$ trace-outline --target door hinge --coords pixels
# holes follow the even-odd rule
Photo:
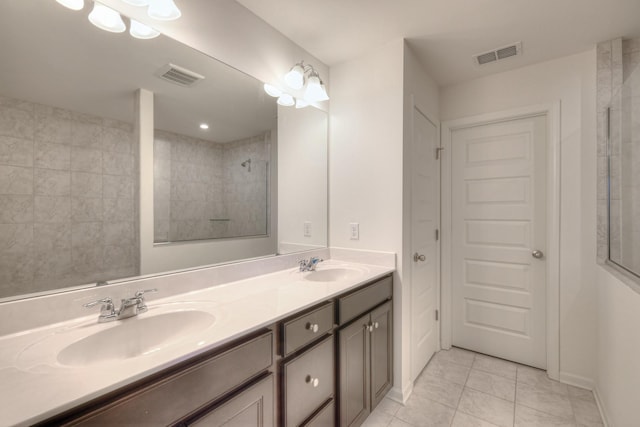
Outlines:
[[[435,229],[435,240],[438,241],[439,239],[439,229]]]
[[[438,321],[439,321],[439,310],[436,309],[435,312],[435,320]]]
[[[440,154],[443,149],[444,151],[444,148],[442,147],[436,147],[435,150],[435,156],[436,160],[439,160],[441,155]]]

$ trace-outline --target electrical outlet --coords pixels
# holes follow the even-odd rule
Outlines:
[[[351,223],[349,224],[350,230],[350,239],[353,240],[359,240],[359,223]]]
[[[312,233],[312,225],[310,221],[305,221],[303,225],[304,229],[304,237],[311,237]]]

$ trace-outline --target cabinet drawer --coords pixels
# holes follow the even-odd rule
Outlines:
[[[213,427],[217,426],[234,427],[270,427],[274,426],[273,396],[274,384],[273,373],[256,384],[244,390],[236,396],[229,400],[208,411],[193,421],[185,423],[188,427]]]
[[[273,333],[269,331],[209,359],[187,368],[177,374],[169,376],[150,386],[131,393],[105,406],[103,410],[91,413],[70,423],[69,425],[94,426],[117,425],[168,425],[182,416],[189,414],[221,396],[271,366],[273,357]]]
[[[333,398],[321,411],[308,421],[304,425],[304,427],[335,427],[335,406]]]
[[[301,355],[283,364],[283,377],[284,426],[298,426],[334,394],[334,343],[333,334],[321,342]]]
[[[392,296],[392,277],[388,276],[362,289],[343,297],[339,298],[338,303],[338,323],[342,325],[364,313],[379,304],[391,298]]]
[[[328,332],[332,329],[334,317],[334,306],[332,301],[310,312],[297,317],[283,323],[283,339],[283,350],[281,354],[286,356]]]

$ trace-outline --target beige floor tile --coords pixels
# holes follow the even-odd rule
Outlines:
[[[564,395],[568,395],[568,389],[567,385],[551,379],[548,377],[546,372],[540,369],[519,365],[517,368],[517,381],[523,383],[533,386],[541,390],[545,390],[549,392],[556,393]]]
[[[455,347],[453,347],[449,350],[442,350],[435,354],[434,358],[450,362],[456,363],[460,365],[471,367],[473,363],[475,357],[475,353],[473,352]]]
[[[600,414],[600,413],[594,398],[592,396],[591,399],[585,398],[577,398],[571,399],[571,405],[572,405],[576,421],[580,426],[595,427],[604,426]]]
[[[453,418],[455,411],[454,409],[428,399],[419,395],[413,394],[409,399],[406,405],[398,410],[395,417],[414,426],[421,427],[449,427]]]
[[[443,378],[430,375],[426,373],[421,375],[415,385],[413,393],[427,398],[455,409],[457,407],[463,389],[463,385],[454,383]]]
[[[480,354],[476,354],[472,368],[502,376],[512,379],[516,379],[517,364],[504,360]]]
[[[421,427],[419,426],[415,426],[399,419],[394,417],[388,427]]]
[[[457,384],[464,385],[470,370],[470,368],[451,362],[438,359],[431,360],[423,372],[423,376],[425,374],[441,378]]]
[[[452,427],[497,427],[493,424],[473,416],[458,411],[455,415],[453,420]]]
[[[515,401],[516,380],[490,373],[473,369],[472,369],[470,373],[465,386],[473,389],[487,393],[499,398],[513,402]]]
[[[399,403],[392,400],[388,398],[384,398],[378,405],[375,410],[379,410],[385,413],[387,413],[391,415],[395,415],[399,409],[403,405]]]
[[[542,412],[566,419],[573,419],[573,412],[570,401],[568,396],[548,392],[547,390],[541,389],[519,382],[518,381],[516,392],[516,403],[535,409]]]
[[[577,387],[569,385],[567,386],[570,398],[575,398],[586,399],[590,400],[595,398],[592,391],[587,389]]]
[[[465,387],[458,408],[459,411],[476,417],[494,424],[501,427],[509,427],[513,426],[514,408],[514,403],[492,396],[488,394]]]
[[[390,414],[383,412],[376,408],[369,416],[362,425],[364,427],[385,427],[389,426],[394,417]]]
[[[515,413],[515,427],[574,427],[576,426],[573,420],[555,416],[524,406],[516,404]]]

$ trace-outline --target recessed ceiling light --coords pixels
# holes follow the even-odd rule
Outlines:
[[[203,123],[199,125],[200,129],[205,130],[209,129],[209,125],[205,123]]]

